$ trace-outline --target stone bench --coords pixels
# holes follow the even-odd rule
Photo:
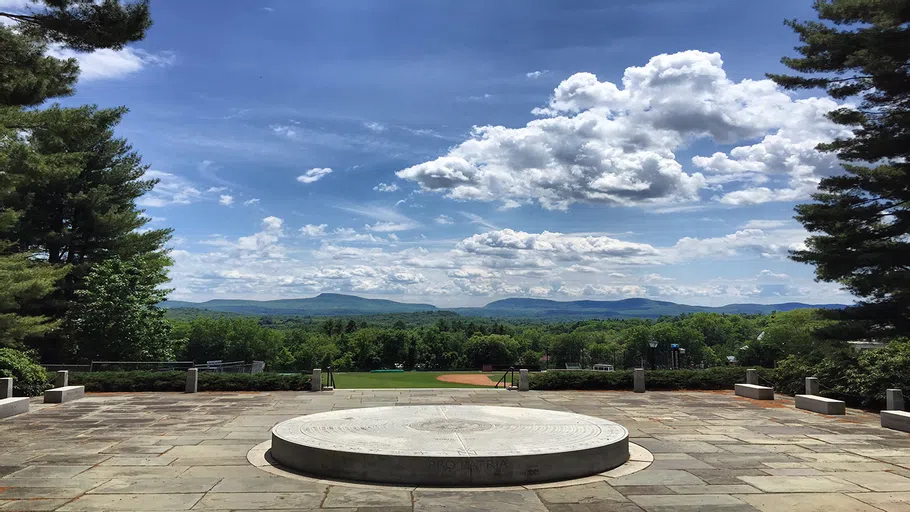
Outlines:
[[[84,397],[85,390],[85,386],[65,386],[56,388],[49,389],[44,392],[44,403],[63,403],[79,399]]]
[[[910,412],[893,410],[881,411],[881,427],[907,432],[910,432]]]
[[[774,400],[774,392],[773,388],[769,387],[752,384],[739,384],[738,382],[735,386],[735,395],[758,400]]]
[[[5,418],[28,412],[29,408],[29,397],[12,397],[10,398],[6,398],[0,399],[0,418]]]
[[[796,408],[810,411],[827,415],[845,415],[845,402],[816,395],[795,395],[795,402]]]

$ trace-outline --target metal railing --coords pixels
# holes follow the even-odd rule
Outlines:
[[[328,366],[322,378],[323,382],[322,388],[324,389],[328,388],[335,389],[335,383],[333,370],[331,366]]]
[[[513,389],[517,389],[517,386],[515,382],[515,367],[510,367],[497,382],[494,388],[498,388],[501,383],[503,388],[507,390]],[[511,376],[510,383],[507,382],[507,378]]]

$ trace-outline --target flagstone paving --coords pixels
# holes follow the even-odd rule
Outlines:
[[[709,510],[714,511],[910,511],[910,434],[880,428],[878,415],[848,408],[846,417],[830,417],[794,409],[792,399],[781,397],[771,403],[735,397],[732,392],[513,392],[479,389],[339,390],[332,392],[87,394],[83,400],[54,405],[32,400],[32,412],[0,421],[0,512],[19,510],[95,511],[102,510],[278,510],[354,512],[506,511],[549,512]],[[626,426],[632,441],[652,452],[655,461],[643,470],[603,481],[565,486],[472,490],[366,487],[305,481],[271,474],[250,464],[246,453],[269,438],[269,430],[278,422],[304,414],[351,408],[386,406],[393,404],[488,404],[568,411],[606,418]]]

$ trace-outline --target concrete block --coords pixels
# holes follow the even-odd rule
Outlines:
[[[746,369],[746,384],[755,385],[759,385],[757,370],[753,369]]]
[[[828,398],[814,395],[796,395],[795,400],[796,408],[828,415],[845,415],[845,402],[838,400]]]
[[[66,386],[46,390],[44,393],[44,403],[63,403],[79,399],[84,397],[85,390],[85,386]]]
[[[774,392],[773,388],[764,386],[749,384],[737,384],[735,386],[735,395],[758,400],[774,400]]]
[[[519,382],[518,391],[529,391],[529,371],[526,369],[519,369]]]
[[[13,378],[0,378],[0,399],[11,398],[13,397]]]
[[[886,410],[893,411],[903,411],[905,408],[904,404],[904,400],[901,389],[887,389],[886,392]]]
[[[29,408],[29,397],[10,397],[8,398],[0,399],[0,418],[4,418],[28,412]]]
[[[313,369],[311,377],[311,391],[318,392],[322,390],[322,384],[321,369],[317,368]]]
[[[819,395],[820,391],[819,383],[817,378],[813,377],[807,377],[805,380],[805,394],[815,396]]]
[[[881,411],[881,427],[907,432],[910,432],[910,412],[902,411],[889,411]]]
[[[69,370],[60,370],[56,372],[55,387],[57,388],[68,387],[68,378]]]
[[[633,391],[637,393],[645,393],[645,376],[643,368],[634,368],[633,387]]]
[[[185,390],[186,393],[198,393],[198,368],[189,368],[187,372]]]

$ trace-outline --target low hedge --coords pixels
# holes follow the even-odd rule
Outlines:
[[[704,390],[721,390],[732,389],[735,383],[745,382],[745,367],[716,367],[707,369],[691,370],[687,369],[673,370],[646,370],[646,386],[648,390],[679,390],[683,389]],[[531,374],[530,389],[545,390],[633,390],[633,370],[623,370],[611,372],[553,370],[543,373]],[[770,381],[774,379],[773,370],[765,369],[758,369],[760,378]]]
[[[45,378],[45,369],[32,360],[26,353],[9,348],[0,348],[0,377],[4,378],[13,377],[14,396],[34,396],[41,395],[49,386]]]
[[[84,385],[89,392],[181,392],[185,390],[186,378],[186,371],[167,371],[163,372],[141,371],[115,371],[111,372],[70,373],[69,385]],[[198,377],[199,391],[301,391],[310,389],[310,375],[301,374],[287,375],[272,373],[246,374],[238,373],[222,373],[200,372]]]

